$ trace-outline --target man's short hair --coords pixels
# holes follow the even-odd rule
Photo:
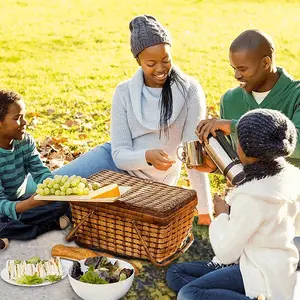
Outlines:
[[[243,32],[242,32],[232,43],[230,47],[230,52],[247,51],[260,51],[263,56],[268,56],[272,58],[275,51],[275,48],[274,43],[271,37],[265,33],[258,30],[247,30]]]

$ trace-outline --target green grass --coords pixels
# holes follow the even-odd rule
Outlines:
[[[43,141],[48,137],[66,137],[66,145],[77,151],[85,151],[94,146],[109,140],[110,105],[114,89],[119,82],[128,78],[137,70],[137,65],[130,52],[128,23],[137,14],[153,14],[173,34],[173,60],[187,73],[196,77],[201,83],[207,96],[208,113],[217,114],[221,95],[228,89],[236,85],[228,59],[228,48],[233,39],[244,30],[251,28],[257,28],[265,31],[272,36],[277,47],[277,63],[295,77],[300,79],[300,34],[299,1],[277,0],[254,1],[172,0],[47,0],[1,0],[0,8],[0,88],[15,90],[23,95],[27,104],[29,130],[38,141]],[[168,290],[163,286],[155,290],[156,296],[152,299],[170,299]],[[225,182],[219,176],[211,180],[212,190],[218,189]],[[207,230],[198,231],[197,236],[202,238],[204,243],[208,239]],[[69,128],[65,123],[76,118],[78,122]],[[195,260],[200,257],[197,253],[190,259]],[[32,122],[34,117],[38,120],[37,124]],[[199,250],[206,251],[202,244]],[[182,179],[180,184],[188,185]],[[202,252],[201,259],[206,258]],[[53,110],[51,115],[49,109]]]
[[[115,86],[121,81],[130,77],[138,67],[130,52],[128,23],[136,15],[145,13],[154,15],[169,29],[173,37],[173,51],[174,61],[187,73],[196,77],[202,84],[206,93],[209,112],[214,114],[218,112],[219,99],[226,90],[236,85],[231,68],[228,62],[228,48],[232,40],[242,31],[251,28],[258,28],[267,32],[274,38],[277,49],[277,62],[293,75],[300,78],[300,36],[298,32],[300,25],[299,13],[300,5],[299,1],[243,1],[149,0],[108,1],[98,0],[32,0],[24,1],[6,0],[0,2],[0,76],[1,88],[16,90],[24,96],[27,103],[29,121],[36,115],[39,122],[29,127],[35,138],[41,142],[48,136],[69,138],[67,144],[80,151],[84,151],[109,139],[110,104]],[[77,113],[81,113],[78,124],[70,127],[62,126],[67,120],[73,120]],[[75,142],[83,138],[82,133],[87,135],[85,144]],[[54,109],[54,113],[50,115],[48,109]]]

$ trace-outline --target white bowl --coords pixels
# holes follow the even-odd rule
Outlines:
[[[130,264],[122,260],[118,259],[111,258],[107,258],[107,260],[113,263],[117,261],[120,268],[125,268],[132,269],[133,273],[130,277],[125,280],[119,282],[106,284],[95,284],[85,283],[75,279],[71,277],[70,273],[72,269],[72,267],[69,269],[68,274],[69,281],[73,289],[78,296],[85,300],[95,300],[99,299],[112,300],[117,300],[123,297],[127,293],[131,286],[133,282],[134,278],[134,267]],[[82,271],[84,272],[88,270],[88,267],[84,265],[85,259],[80,261]]]

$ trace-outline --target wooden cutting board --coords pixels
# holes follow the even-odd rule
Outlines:
[[[50,195],[44,196],[36,195],[35,197],[34,195],[34,200],[56,201],[62,201],[73,202],[71,201],[80,202],[102,202],[111,203],[116,201],[120,196],[119,197],[105,198],[97,198],[91,199],[89,195],[84,195],[80,196],[80,195],[60,196]],[[121,196],[125,193],[130,190],[131,187],[127,186],[119,186],[119,188]]]

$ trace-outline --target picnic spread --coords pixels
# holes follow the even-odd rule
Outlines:
[[[66,277],[72,270],[71,261],[83,261],[90,257],[104,257],[108,259],[119,257],[121,262],[128,263],[134,271],[134,276],[142,276],[144,266],[148,269],[147,277],[151,276],[151,271],[159,272],[162,276],[155,275],[156,279],[160,278],[163,283],[165,268],[158,271],[156,267],[163,267],[168,265],[187,251],[194,241],[194,236],[192,232],[192,227],[197,201],[196,191],[175,187],[106,170],[90,177],[87,182],[98,183],[100,188],[114,184],[120,187],[121,192],[119,197],[114,197],[113,201],[94,199],[85,198],[81,195],[73,196],[70,202],[72,213],[73,226],[65,236],[63,243],[53,245],[47,254],[48,258],[52,256],[62,260],[62,268],[59,281]],[[24,265],[29,258],[15,256],[10,261],[18,267],[19,259],[24,259]],[[46,257],[42,257],[39,268],[44,270],[43,263]],[[153,280],[144,286],[153,289]],[[38,200],[42,197],[51,199],[51,195],[37,196]],[[128,294],[135,293],[131,290],[136,289],[140,284],[134,288],[135,283]],[[36,285],[46,285],[42,279]],[[29,274],[33,276],[35,272],[32,268]],[[166,288],[169,294],[174,297],[173,293]],[[64,201],[68,201],[68,196],[64,196]],[[13,284],[10,277],[7,282]],[[34,255],[41,255],[35,251]],[[23,275],[28,275],[25,270]],[[38,267],[31,265],[34,269]],[[73,288],[77,292],[69,279]],[[65,259],[68,263],[64,264]]]

